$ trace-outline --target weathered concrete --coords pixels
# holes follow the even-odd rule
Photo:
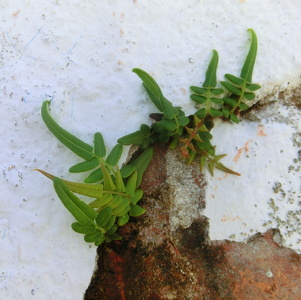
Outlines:
[[[98,268],[85,295],[85,300],[108,299],[240,299],[300,299],[301,289],[301,256],[292,250],[281,246],[281,236],[278,230],[271,229],[262,234],[256,234],[245,243],[240,242],[220,241],[210,241],[208,234],[209,220],[200,214],[205,206],[204,200],[204,190],[206,182],[202,174],[198,171],[196,166],[188,167],[181,161],[175,159],[175,154],[167,151],[167,147],[156,147],[155,156],[147,172],[142,185],[145,191],[145,197],[142,201],[142,205],[147,209],[146,214],[138,219],[134,219],[121,229],[124,240],[100,246],[98,250]],[[179,209],[174,201],[175,197],[184,199]]]

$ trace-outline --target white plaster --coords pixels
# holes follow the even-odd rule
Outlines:
[[[91,142],[95,131],[102,131],[110,149],[120,136],[136,130],[154,108],[146,99],[140,80],[130,70],[135,67],[141,67],[154,76],[161,86],[167,98],[191,113],[194,108],[189,99],[189,85],[201,83],[213,48],[219,51],[220,61],[218,76],[221,81],[225,72],[238,74],[249,45],[247,29],[251,27],[256,31],[259,42],[258,60],[254,72],[254,81],[261,83],[263,87],[258,94],[258,98],[277,90],[300,84],[301,50],[299,1],[248,0],[226,1],[199,1],[195,0],[179,1],[135,1],[57,0],[40,2],[11,0],[0,2],[1,12],[1,44],[0,61],[1,65],[0,130],[1,143],[0,156],[1,168],[0,227],[0,252],[2,260],[0,268],[0,299],[80,299],[88,285],[94,266],[96,248],[85,244],[81,236],[72,232],[69,226],[74,220],[63,208],[56,196],[49,181],[33,170],[38,168],[76,180],[83,177],[68,174],[68,168],[79,160],[50,135],[40,117],[40,106],[45,99],[52,99],[51,109],[54,117],[60,124],[87,142]],[[266,138],[256,136],[256,124],[243,123],[236,127],[220,126],[216,129],[226,133],[236,141],[224,150],[219,141],[218,148],[229,154],[230,163],[244,175],[234,181],[229,177],[219,182],[218,190],[222,196],[217,205],[224,203],[224,216],[241,218],[234,227],[220,226],[211,214],[211,237],[224,238],[234,233],[240,238],[240,231],[248,235],[250,229],[259,230],[261,225],[254,225],[255,219],[261,224],[269,220],[267,213],[272,212],[267,202],[275,180],[281,182],[288,196],[291,189],[299,193],[296,182],[281,175],[287,172],[287,166],[296,155],[296,148],[292,148],[290,138],[294,129],[285,123],[262,121],[268,133]],[[252,138],[250,157],[246,159],[244,152],[237,164],[230,162],[239,147]],[[278,194],[273,197],[287,208],[287,200],[281,200]],[[247,182],[249,189],[245,192],[243,182]],[[287,242],[295,248],[296,244],[294,240]],[[296,211],[297,206],[289,206],[289,210]],[[220,219],[223,213],[216,207]],[[257,171],[255,166],[260,166],[263,171]],[[220,197],[215,190],[215,201]],[[214,188],[217,184],[212,180],[211,184]],[[251,216],[243,212],[250,211]]]

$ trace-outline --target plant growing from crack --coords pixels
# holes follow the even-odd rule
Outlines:
[[[180,156],[190,165],[197,158],[202,172],[206,165],[213,177],[215,168],[234,175],[241,175],[227,167],[219,161],[227,154],[216,154],[215,146],[211,144],[212,135],[210,132],[214,126],[214,120],[218,118],[232,122],[239,123],[239,113],[249,108],[248,102],[255,98],[254,91],[259,89],[260,85],[252,83],[252,75],[257,52],[257,38],[254,30],[248,29],[251,36],[251,45],[239,77],[229,74],[225,74],[226,81],[220,81],[221,87],[217,87],[217,80],[216,75],[218,63],[218,52],[213,49],[213,54],[206,73],[205,80],[201,87],[195,86],[190,87],[192,93],[190,97],[197,105],[197,111],[191,116],[186,116],[183,110],[179,107],[174,107],[170,101],[165,98],[157,82],[146,72],[138,68],[132,69],[140,78],[150,100],[160,112],[149,115],[155,122],[150,126],[142,124],[139,130],[118,139],[117,144],[107,156],[103,136],[100,132],[95,133],[93,146],[84,142],[65,130],[56,123],[49,113],[48,107],[51,102],[45,101],[42,106],[41,115],[46,125],[56,138],[72,151],[84,160],[68,169],[70,173],[91,172],[82,184],[60,179],[42,170],[38,170],[53,181],[55,191],[64,205],[77,221],[71,226],[74,231],[83,234],[86,242],[92,242],[97,246],[105,242],[121,239],[117,231],[119,227],[124,225],[128,222],[130,217],[138,217],[146,211],[136,203],[143,198],[143,191],[139,188],[143,175],[153,157],[153,145],[157,143],[169,143],[171,149],[179,151]],[[137,145],[140,149],[140,155],[119,169],[118,165],[124,145]],[[74,194],[84,195],[95,199],[87,204]]]

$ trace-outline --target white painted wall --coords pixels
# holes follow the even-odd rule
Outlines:
[[[155,108],[146,101],[140,81],[130,70],[135,67],[141,67],[154,76],[161,85],[166,97],[183,108],[188,114],[194,110],[189,98],[189,85],[201,83],[213,48],[219,51],[220,59],[218,77],[222,81],[224,72],[238,74],[249,46],[247,29],[251,27],[256,31],[260,43],[253,79],[264,86],[258,94],[260,98],[272,92],[300,84],[301,57],[300,14],[300,2],[296,0],[284,1],[265,0],[175,1],[143,0],[111,1],[81,0],[31,1],[0,1],[2,30],[0,60],[1,65],[0,130],[1,143],[0,156],[1,173],[0,182],[0,299],[81,299],[94,268],[96,248],[85,244],[81,236],[72,232],[69,225],[74,221],[58,200],[49,181],[33,170],[38,168],[76,180],[82,177],[68,174],[68,167],[79,161],[77,157],[60,145],[47,130],[40,117],[40,106],[45,99],[52,99],[51,112],[60,124],[87,142],[91,142],[94,131],[101,131],[110,148],[120,136],[136,130]],[[211,220],[211,237],[219,239],[231,237],[240,240],[257,231],[277,225],[277,214],[286,220],[287,210],[296,211],[300,208],[300,172],[287,174],[287,167],[296,156],[297,148],[292,145],[291,135],[300,129],[299,112],[292,117],[293,125],[267,118],[259,124],[244,122],[238,126],[219,125],[215,131],[222,132],[221,140],[216,142],[221,152],[227,153],[230,164],[241,147],[249,141],[250,150],[248,159],[245,152],[233,166],[244,175],[239,179],[231,177],[221,180],[222,172],[210,180],[206,214]],[[268,202],[273,193],[279,207],[274,220]],[[281,182],[286,194],[284,201],[272,188],[275,182]],[[296,231],[287,243],[300,250],[300,234]],[[257,136],[258,126],[264,126],[267,137]],[[293,204],[287,204],[288,194],[295,199]],[[294,219],[292,227],[300,226],[300,220]],[[279,114],[288,114],[279,106]],[[263,223],[273,222],[264,228]]]

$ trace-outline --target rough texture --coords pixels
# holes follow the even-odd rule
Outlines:
[[[173,163],[173,154],[167,153],[166,147],[156,147],[155,157],[144,179],[143,187],[147,192],[142,204],[147,210],[146,214],[123,227],[124,240],[100,246],[98,250],[98,267],[85,294],[85,300],[108,299],[237,299],[299,299],[301,292],[300,282],[301,264],[301,256],[290,250],[281,246],[281,236],[277,230],[270,230],[263,234],[256,234],[246,243],[223,241],[210,241],[208,236],[209,220],[201,215],[194,215],[188,220],[187,216],[179,218],[184,221],[181,226],[176,227],[172,220],[176,212],[172,198],[179,195],[174,184],[182,177],[185,184],[196,186],[200,194],[206,183],[201,175],[193,167],[189,174],[181,173],[186,167],[182,162],[176,164],[180,173],[172,174],[166,164]],[[200,197],[198,211],[205,207]]]

